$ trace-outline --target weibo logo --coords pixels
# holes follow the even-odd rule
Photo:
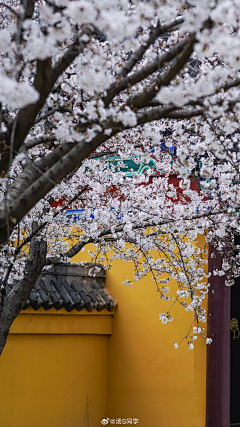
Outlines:
[[[106,419],[102,419],[101,424],[103,425],[107,425],[108,424],[108,420]]]

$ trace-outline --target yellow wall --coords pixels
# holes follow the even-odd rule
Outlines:
[[[201,427],[205,426],[205,384],[206,380],[205,363],[206,358],[204,341],[198,343],[198,347],[193,351],[188,350],[186,342],[183,342],[178,350],[174,349],[173,341],[179,342],[187,332],[191,323],[191,314],[187,315],[183,310],[176,307],[173,312],[174,321],[165,325],[161,324],[158,319],[159,313],[166,311],[166,302],[159,300],[154,283],[149,278],[127,287],[122,286],[121,280],[129,277],[130,265],[126,265],[125,272],[123,263],[118,262],[107,276],[107,286],[119,303],[118,309],[113,320],[113,334],[109,340],[107,399],[107,417],[135,417],[139,418],[141,425],[148,427]]]
[[[169,303],[160,300],[153,281],[148,277],[131,286],[123,286],[121,281],[132,278],[132,264],[115,261],[111,270],[107,272],[106,286],[118,302],[118,307],[113,317],[106,309],[99,313],[85,311],[68,313],[63,309],[57,312],[53,308],[47,312],[41,309],[36,312],[31,309],[18,316],[11,329],[7,344],[0,361],[0,427],[101,427],[101,418],[139,418],[139,427],[205,427],[206,344],[202,338],[197,342],[195,350],[189,351],[184,341],[178,350],[174,350],[174,341],[179,342],[188,330],[193,316],[178,306],[174,307],[173,313],[174,321],[166,325],[162,325],[159,320],[159,313],[167,310]],[[87,261],[86,251],[72,259],[75,261]]]
[[[177,350],[174,347],[174,341],[179,342],[185,335],[189,329],[192,319],[192,313],[186,313],[180,306],[175,306],[172,312],[174,321],[163,326],[159,320],[159,313],[166,311],[170,304],[159,299],[154,282],[148,277],[130,286],[123,286],[121,281],[132,278],[132,264],[119,261],[115,261],[111,270],[107,272],[106,286],[118,301],[118,307],[113,318],[113,333],[109,338],[107,386],[107,406],[106,417],[113,418],[139,418],[139,426],[146,427],[205,427],[206,397],[206,346],[205,341],[202,337],[197,341],[194,350],[188,350],[185,340]],[[80,254],[73,259],[75,261],[88,260],[84,251],[85,259]],[[169,285],[174,292],[174,283]]]
[[[105,416],[106,408],[107,349],[108,337],[110,330],[112,316],[88,314],[85,310],[76,315],[67,314],[63,315],[55,314],[56,310],[52,309],[44,314],[20,314],[12,326],[12,332],[9,337],[1,359],[0,368],[0,427],[94,427],[100,425],[99,421]],[[31,327],[32,323],[40,324],[42,329],[32,335]],[[70,318],[73,324],[72,330],[62,330],[62,322],[68,325]],[[81,331],[76,331],[74,324],[78,321],[82,324]],[[94,328],[94,318],[100,327],[100,334]],[[51,331],[55,324],[55,334]],[[44,332],[47,323],[50,327]],[[57,331],[56,320],[59,326]],[[64,308],[60,311],[64,314]]]

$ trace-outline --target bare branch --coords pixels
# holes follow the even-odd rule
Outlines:
[[[187,119],[198,116],[203,115],[205,109],[201,108],[195,108],[197,109],[192,108],[179,109],[178,107],[172,105],[168,106],[151,108],[143,112],[140,112],[136,114],[137,118],[137,121],[138,125],[157,120],[164,118]]]
[[[11,13],[12,13],[19,19],[20,19],[20,15],[9,5],[2,2],[0,2],[0,6],[4,7],[11,11]]]
[[[125,66],[123,68],[119,74],[117,75],[117,79],[123,77],[127,76],[128,74],[133,68],[142,58],[144,54],[147,50],[154,42],[159,36],[164,34],[172,30],[182,23],[183,23],[184,20],[182,16],[178,16],[164,25],[159,24],[155,27],[152,26],[150,29],[150,34],[148,40],[135,52],[132,55]]]
[[[144,92],[133,97],[129,99],[128,104],[132,108],[142,108],[146,106],[156,95],[159,91],[162,86],[167,86],[172,80],[182,69],[185,64],[189,59],[193,51],[193,46],[196,41],[193,36],[185,46],[182,51],[179,55],[176,61],[173,61],[168,70],[159,75],[155,80],[149,89]]]
[[[186,40],[182,40],[175,44],[170,50],[159,57],[154,61],[145,67],[142,68],[138,71],[126,77],[119,81],[114,82],[109,89],[106,96],[104,100],[105,107],[108,107],[113,98],[122,91],[126,89],[144,79],[161,68],[164,64],[164,63],[168,62],[174,58],[180,53],[187,42]]]
[[[85,48],[89,42],[90,42],[93,35],[96,34],[96,29],[95,27],[86,25],[82,34],[87,35],[90,39],[86,42],[85,42],[81,40],[81,44],[79,44],[79,39],[77,36],[74,42],[69,46],[67,50],[59,61],[57,62],[52,71],[51,78],[51,86],[53,87],[59,77],[68,67],[80,53],[82,53]]]
[[[65,112],[72,113],[72,110],[71,110],[65,106],[58,106],[56,107],[51,109],[45,113],[41,115],[37,118],[36,119],[34,124],[36,125],[37,124],[43,120],[54,114],[56,112],[60,112],[64,113]]]
[[[29,140],[24,142],[24,145],[26,149],[29,149],[41,144],[50,143],[56,141],[56,139],[55,135],[51,135],[49,136],[43,136],[35,139]]]

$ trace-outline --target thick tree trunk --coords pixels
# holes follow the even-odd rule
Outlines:
[[[46,242],[42,240],[39,242],[36,236],[32,241],[30,247],[30,251],[28,260],[26,261],[25,272],[24,278],[16,284],[8,295],[8,296],[4,298],[2,306],[0,312],[0,355],[4,349],[9,331],[11,325],[23,307],[29,296],[45,264],[47,246]]]

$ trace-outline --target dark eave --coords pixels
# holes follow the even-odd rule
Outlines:
[[[117,306],[117,302],[107,289],[105,285],[105,272],[100,264],[96,266],[101,270],[96,272],[94,277],[89,275],[95,265],[91,264],[78,265],[76,264],[63,264],[53,266],[41,274],[38,279],[23,309],[30,307],[37,311],[42,306],[46,311],[53,307],[57,310],[64,308],[69,312],[75,309],[80,312],[84,308],[89,312],[95,309],[100,311],[106,308],[111,313]],[[7,293],[11,290],[8,288]]]

